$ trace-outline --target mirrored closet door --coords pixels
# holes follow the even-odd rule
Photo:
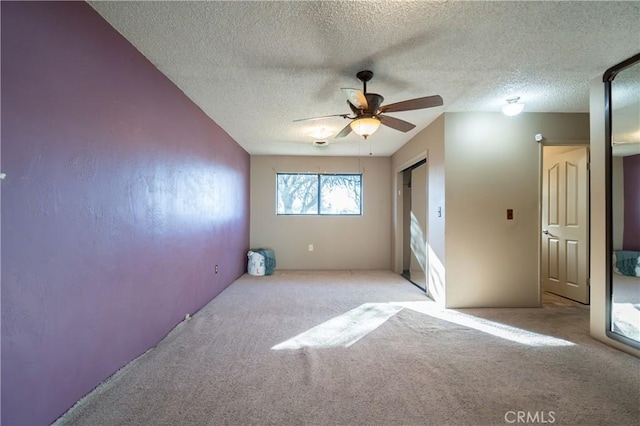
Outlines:
[[[607,304],[607,333],[610,337],[640,349],[640,53],[613,67],[605,73],[606,124],[608,153],[607,153],[609,193],[607,200],[608,251]]]

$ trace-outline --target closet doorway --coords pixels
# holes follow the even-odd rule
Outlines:
[[[403,276],[422,290],[426,292],[427,287],[426,276],[427,255],[426,248],[427,224],[427,199],[428,177],[426,160],[422,160],[402,171],[403,187],[403,248]]]

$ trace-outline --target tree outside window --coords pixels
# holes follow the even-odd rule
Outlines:
[[[362,215],[361,195],[362,191],[362,174],[319,174],[297,173],[277,173],[277,214],[282,215]]]

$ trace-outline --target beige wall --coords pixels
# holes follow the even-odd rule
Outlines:
[[[539,274],[540,145],[534,141],[534,134],[542,133],[546,144],[587,143],[589,136],[588,114],[553,114],[531,113],[509,118],[499,113],[445,113],[394,154],[391,161],[394,213],[392,220],[397,228],[392,235],[392,262],[396,271],[400,272],[402,256],[401,199],[402,182],[397,172],[426,157],[429,165],[428,223],[427,247],[430,268],[429,277],[430,291],[438,293],[436,299],[448,307],[510,306],[515,307],[539,306],[540,297]],[[514,209],[514,220],[506,220],[507,208]],[[438,207],[443,213],[438,217]]]
[[[557,155],[575,150],[577,148],[574,146],[545,146],[543,150],[543,162],[548,158]],[[588,144],[588,139],[582,142]]]
[[[587,114],[559,114],[525,113],[515,117],[507,117],[500,113],[447,113],[445,117],[446,213],[446,306],[451,308],[472,307],[536,307],[540,302],[539,267],[540,212],[539,201],[541,153],[540,146],[534,139],[535,134],[542,133],[547,141],[588,141],[589,127]],[[514,220],[506,220],[506,209],[513,209]]]
[[[605,177],[605,148],[606,150],[604,123],[604,87],[601,76],[591,81],[590,97],[591,157],[591,184],[590,188],[591,202],[591,259],[590,263],[591,293],[590,320],[590,332],[593,337],[615,347],[640,357],[640,351],[620,343],[606,336],[606,290],[605,286],[606,276],[606,219],[605,210],[606,206]]]
[[[427,235],[426,242],[430,270],[428,280],[430,295],[448,307],[539,307],[539,219],[541,150],[534,140],[535,133],[543,133],[547,144],[589,140],[589,114],[557,114],[531,113],[509,118],[499,113],[445,113],[420,132],[391,157],[297,157],[251,156],[251,246],[274,248],[279,269],[392,269],[399,274],[403,268],[402,242],[403,181],[401,171],[424,158],[428,159]],[[275,215],[275,172],[307,172],[352,173],[362,169],[364,173],[364,215],[360,217],[303,217]],[[514,209],[514,220],[506,220],[507,208]],[[309,243],[315,246],[313,253],[307,250]]]
[[[267,247],[275,250],[277,269],[391,269],[390,260],[391,216],[390,161],[390,157],[313,157],[291,156],[252,156],[250,174],[250,244],[252,248]],[[275,215],[276,186],[276,172],[351,173],[358,173],[363,172],[363,216],[279,216]],[[309,244],[314,244],[314,251],[308,251]]]
[[[401,171],[423,159],[427,158],[428,170],[427,224],[426,247],[429,272],[427,278],[428,292],[431,297],[439,303],[444,304],[444,287],[445,283],[444,266],[445,247],[444,162],[444,115],[442,115],[420,132],[391,157],[391,179],[393,191],[392,198],[392,203],[394,207],[392,219],[394,225],[392,237],[391,255],[394,272],[400,273],[402,268],[402,247],[403,243],[402,226],[403,199]],[[438,217],[438,208],[442,210],[442,215]]]

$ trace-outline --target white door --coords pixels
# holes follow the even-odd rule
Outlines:
[[[588,193],[588,148],[583,147],[546,158],[543,163],[541,266],[542,284],[544,290],[585,304],[589,304],[588,260],[589,228]]]

